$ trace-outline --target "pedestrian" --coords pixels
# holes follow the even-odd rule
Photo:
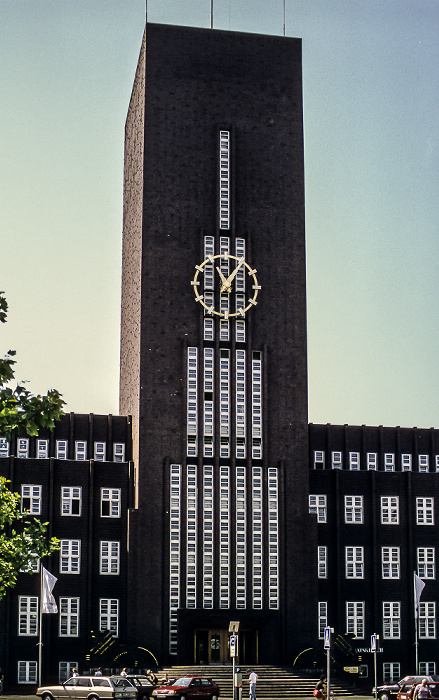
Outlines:
[[[326,675],[322,674],[318,682],[317,683],[313,695],[319,700],[326,700],[327,694],[327,682]]]
[[[129,674],[127,674],[127,669],[125,668],[123,668],[120,674],[121,676],[125,677]]]
[[[78,674],[77,668],[73,668],[72,672],[72,676],[75,678],[79,677],[79,672]]]
[[[103,671],[101,667],[100,666],[96,672],[95,671],[95,676],[101,676],[103,675]]]
[[[4,675],[2,670],[0,667],[0,696],[3,692],[4,680]]]
[[[249,676],[248,683],[249,681],[249,696],[250,700],[256,700],[256,689],[257,675],[254,671],[250,671]]]
[[[415,687],[414,695],[413,696],[414,700],[425,700],[430,697],[430,692],[429,688],[427,684],[427,679],[424,677],[420,684]]]

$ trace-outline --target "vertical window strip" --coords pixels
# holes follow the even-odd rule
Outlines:
[[[237,350],[236,353],[236,435],[237,439],[236,450],[236,457],[239,459],[245,459],[246,455],[246,446],[245,442],[246,434],[246,404],[245,400],[246,384],[246,375],[245,368],[246,350]]]
[[[263,535],[262,528],[262,471],[261,467],[253,467],[252,472],[252,605],[253,609],[262,609],[263,595],[263,584],[262,539]]]
[[[220,439],[221,437],[220,454],[221,459],[230,457],[230,449],[229,445],[230,437],[230,355],[229,350],[224,349],[220,351]]]
[[[262,443],[262,353],[258,351],[254,351],[252,357],[252,459],[262,459],[263,454]]]
[[[221,609],[228,609],[230,606],[230,470],[228,466],[220,467],[220,573],[219,604]]]
[[[198,424],[197,408],[198,402],[198,348],[194,347],[188,347],[187,366],[187,455],[192,457],[197,456],[198,451],[197,446]]]
[[[245,293],[245,268],[243,265],[239,270],[236,276],[235,281],[235,288],[237,292]],[[235,243],[235,254],[238,259],[245,258],[245,239],[241,238],[236,238]]]
[[[214,419],[214,403],[213,399],[214,385],[214,350],[211,348],[205,348],[204,351],[204,449],[203,454],[207,457],[213,457]]]
[[[278,472],[278,468],[268,468],[268,506],[269,528],[269,609],[279,609],[279,560],[280,556],[279,547],[279,493]]]
[[[187,465],[187,550],[186,554],[187,558],[186,577],[186,608],[197,608],[196,582],[197,564],[197,520],[198,500],[197,477],[197,465]]]
[[[204,293],[207,290],[214,290],[214,264],[209,262],[205,264],[203,269],[204,277]],[[204,257],[205,261],[209,256],[214,256],[214,236],[204,236]]]
[[[203,477],[203,608],[213,608],[213,558],[214,554],[213,549],[213,509],[214,505],[213,466],[205,466]]]
[[[181,560],[181,528],[180,507],[182,495],[181,480],[181,466],[178,464],[170,464],[170,565],[169,606],[169,653],[173,655],[177,654],[177,612],[180,605],[180,582]]]
[[[230,239],[227,237],[220,237],[220,252],[221,256],[220,263],[220,269],[222,274],[227,278],[229,275],[229,265],[230,243]],[[220,318],[220,341],[229,341],[229,320],[226,318]],[[228,292],[220,293],[220,310],[227,316],[230,310],[229,306],[230,300],[230,295]]]
[[[323,579],[327,578],[327,546],[318,546],[318,578]]]
[[[246,471],[245,467],[237,467],[236,470],[236,563],[236,609],[246,609],[246,590],[247,558],[246,535],[247,528],[246,497]]]
[[[318,601],[318,631],[319,639],[324,639],[324,631],[328,624],[328,603],[325,601]]]
[[[365,602],[350,602],[346,601],[346,633],[356,636],[359,639],[364,639],[365,609]]]
[[[228,230],[230,227],[230,132],[221,130],[219,136],[220,157],[219,168],[220,197],[219,206],[219,221],[221,230]]]

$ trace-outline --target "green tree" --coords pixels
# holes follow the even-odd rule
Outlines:
[[[47,556],[60,547],[57,538],[47,539],[47,525],[26,512],[21,513],[21,496],[9,490],[7,478],[0,477],[0,599],[5,595],[8,589],[15,586],[19,571],[29,569],[31,558]],[[43,396],[33,394],[19,383],[13,389],[10,385],[15,377],[15,351],[9,350],[4,357],[0,359],[0,435],[10,441],[12,434],[36,436],[41,428],[52,429],[63,414],[62,408],[65,403],[57,390],[50,390]],[[6,323],[8,306],[4,293],[0,291],[0,323]]]

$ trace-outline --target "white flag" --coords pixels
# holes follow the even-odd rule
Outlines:
[[[415,614],[415,618],[418,618],[418,613],[420,598],[422,592],[425,586],[425,583],[415,572],[414,577],[414,592]]]
[[[53,588],[58,579],[49,572],[43,567],[42,570],[42,613],[57,613],[58,611],[57,605],[53,596],[52,593]]]

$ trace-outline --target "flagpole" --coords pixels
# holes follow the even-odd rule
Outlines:
[[[418,674],[418,605],[416,585],[416,573],[414,570],[413,575],[414,597],[414,610],[415,616],[414,614],[415,620],[414,618],[415,626],[415,673]]]
[[[40,562],[40,594],[39,617],[39,642],[38,646],[39,650],[38,655],[38,686],[41,687],[42,675],[41,669],[42,663],[42,625],[43,591],[43,567]]]
[[[283,0],[283,35],[285,38],[285,0]]]

